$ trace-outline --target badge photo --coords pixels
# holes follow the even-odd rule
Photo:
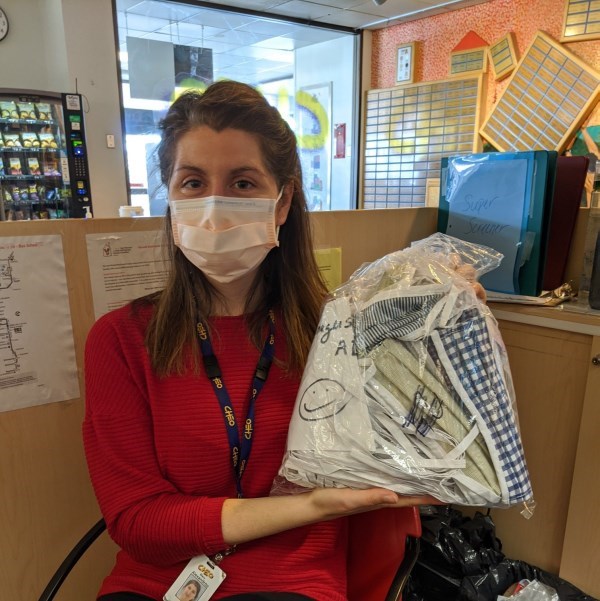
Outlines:
[[[205,555],[193,557],[163,597],[163,601],[208,601],[226,577],[225,573]]]

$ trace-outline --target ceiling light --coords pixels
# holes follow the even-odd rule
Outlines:
[[[385,3],[387,1],[385,0],[373,0],[374,4],[378,6],[379,6]]]

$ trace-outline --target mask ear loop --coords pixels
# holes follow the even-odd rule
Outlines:
[[[285,186],[282,186],[280,191],[276,199],[275,198],[274,211],[274,220],[275,218],[275,212],[279,201],[282,197]],[[279,244],[279,235],[280,227],[279,225],[275,225],[275,236],[277,243],[278,246]]]

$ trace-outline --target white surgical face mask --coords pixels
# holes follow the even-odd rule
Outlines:
[[[258,266],[273,247],[279,246],[278,235],[279,228],[275,225],[275,209],[284,189],[276,199],[252,198],[239,198],[212,196],[195,199],[169,200],[174,241],[188,259],[209,278],[221,283],[228,283],[243,276]]]

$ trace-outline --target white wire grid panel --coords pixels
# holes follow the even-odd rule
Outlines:
[[[427,179],[440,177],[441,157],[472,153],[479,150],[478,123],[483,92],[481,76],[458,79],[367,91],[363,196],[363,208],[370,209],[426,206]]]

